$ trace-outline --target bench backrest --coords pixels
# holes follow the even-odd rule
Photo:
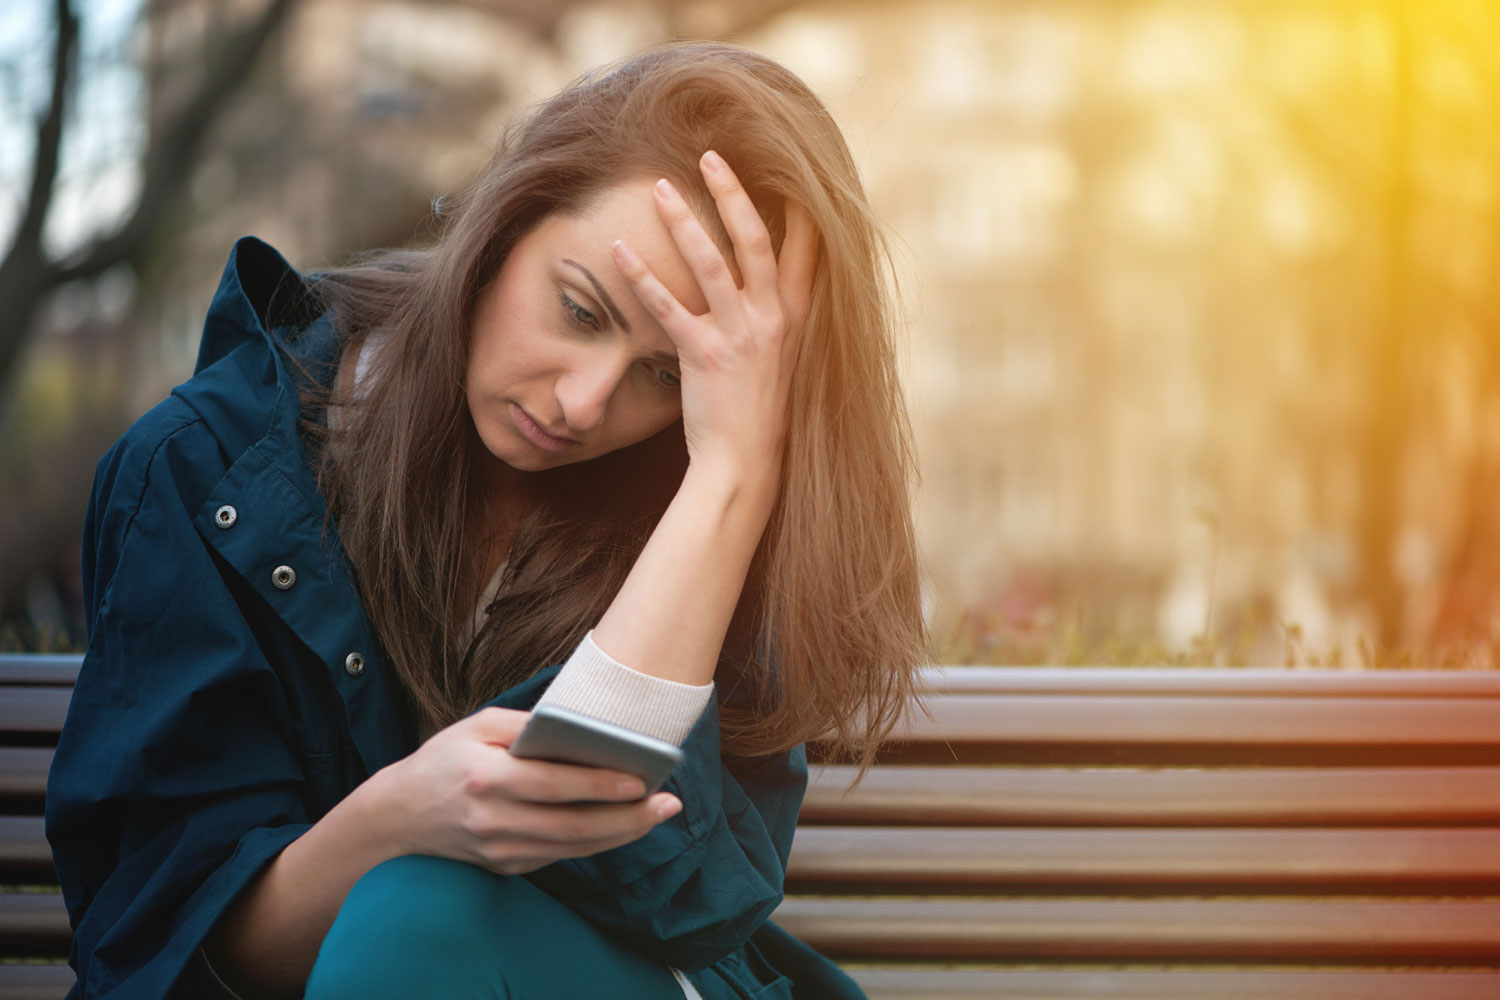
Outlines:
[[[1261,998],[1448,1000],[1500,997],[1500,675],[1470,673],[968,667],[928,672],[930,718],[915,714],[852,793],[849,767],[816,765],[777,921],[850,968],[874,997],[1133,997],[1154,1000]],[[55,960],[67,952],[68,929],[40,825],[46,771],[77,666],[76,657],[0,657],[0,945],[0,956]],[[67,968],[0,964],[0,996],[61,996],[70,978]]]

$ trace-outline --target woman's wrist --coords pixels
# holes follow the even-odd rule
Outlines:
[[[756,469],[733,463],[693,459],[684,479],[618,594],[593,632],[598,645],[619,661],[654,676],[693,685],[711,682],[725,635],[755,551],[764,532],[777,495],[778,479],[765,464]]]
[[[348,806],[351,814],[341,825],[348,824],[359,831],[357,847],[367,870],[384,861],[410,853],[419,853],[419,847],[404,823],[410,805],[409,798],[398,792],[400,770],[410,758],[403,758],[383,767],[361,784],[335,808]]]
[[[696,459],[690,462],[677,496],[695,503],[703,503],[722,515],[728,527],[742,527],[741,522],[747,522],[756,543],[775,502],[780,485],[780,463],[768,460],[751,465],[724,460]]]

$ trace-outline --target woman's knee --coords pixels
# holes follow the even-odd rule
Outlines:
[[[507,922],[524,919],[535,888],[518,878],[499,876],[459,861],[411,854],[390,860],[367,872],[350,891],[322,945],[307,987],[307,1000],[358,996],[362,998],[433,996],[502,999],[510,995],[503,973],[518,957],[495,961]]]
[[[601,996],[640,998],[674,997],[681,992],[668,969],[618,942],[523,877],[497,875],[458,861],[413,855],[389,860],[366,874],[350,892],[324,942],[308,984],[305,1000],[375,1000],[441,997],[445,1000],[594,1000]]]

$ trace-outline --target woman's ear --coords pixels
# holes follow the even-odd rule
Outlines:
[[[805,325],[810,309],[820,239],[811,217],[803,206],[788,198],[785,203],[786,232],[777,261],[778,288],[782,301],[789,312],[789,329],[796,331],[799,337]]]

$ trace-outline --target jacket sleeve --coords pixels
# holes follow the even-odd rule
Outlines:
[[[162,997],[174,994],[189,962],[226,906],[264,864],[310,826],[301,767],[280,680],[262,652],[214,558],[197,534],[174,479],[189,468],[223,468],[213,438],[196,426],[191,411],[170,401],[144,418],[100,463],[85,525],[85,589],[91,636],[51,770],[46,801],[46,827],[74,932],[71,961],[80,979],[72,997]]]
[[[593,856],[554,863],[527,876],[536,885],[648,955],[688,972],[702,969],[742,946],[782,901],[784,875],[807,778],[805,748],[763,757],[726,761],[720,758],[718,697],[714,696],[683,745],[684,759],[663,787],[682,799],[683,810],[632,843]],[[530,707],[554,671],[548,671],[494,701],[507,707]]]

